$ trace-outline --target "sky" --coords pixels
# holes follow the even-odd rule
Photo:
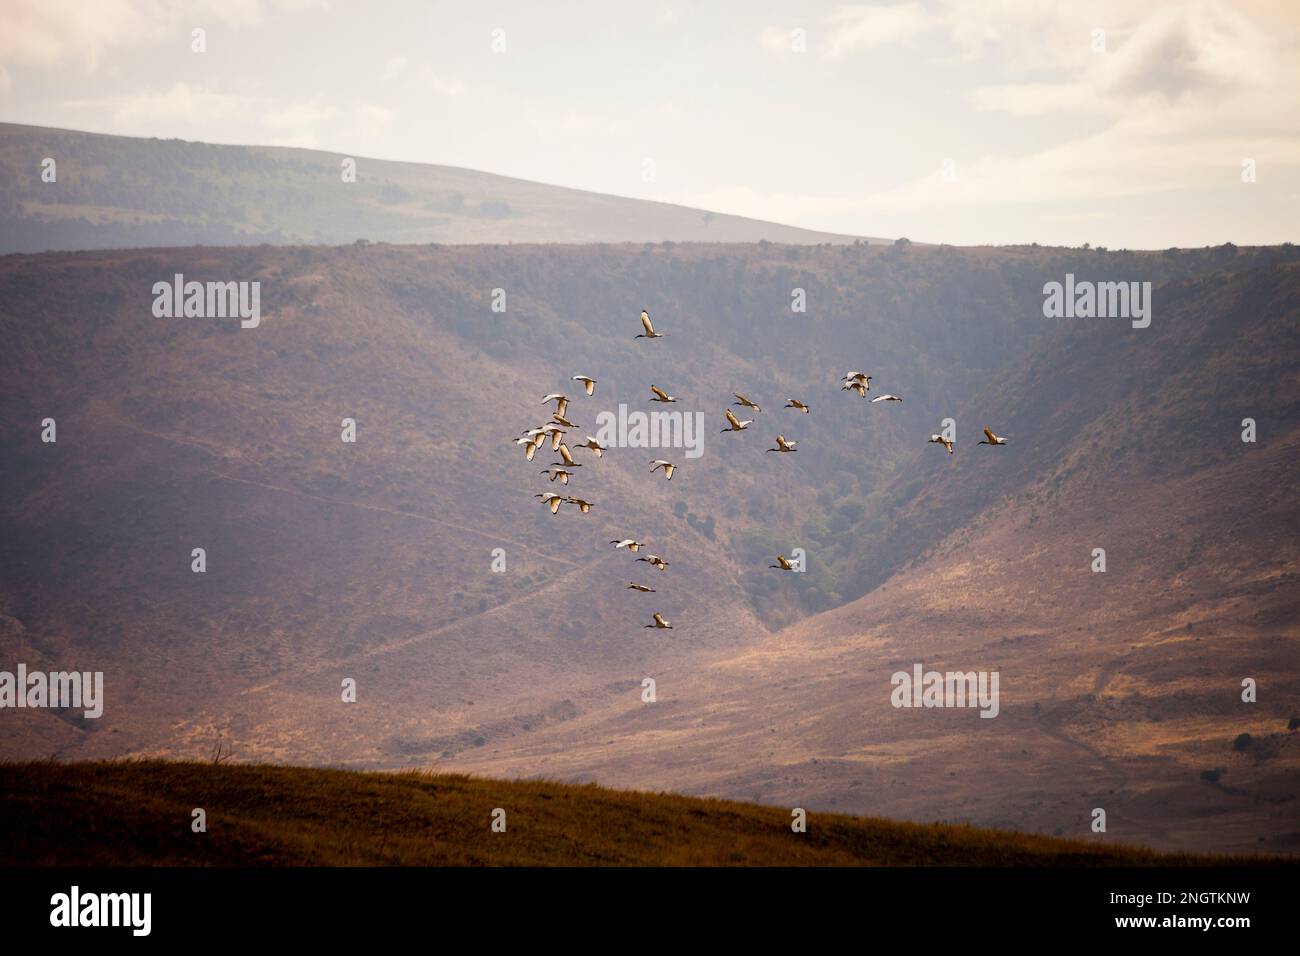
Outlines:
[[[966,245],[1032,242],[1129,248],[1276,243],[1300,238],[1300,2],[1244,0],[1042,2],[995,0],[872,3],[658,2],[441,3],[415,0],[0,0],[0,120],[99,132],[228,143],[304,146],[355,156],[445,164],[600,192],[671,202],[834,232]],[[193,30],[204,30],[204,52],[194,51]]]

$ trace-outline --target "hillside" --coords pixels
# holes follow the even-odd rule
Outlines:
[[[1286,724],[1298,712],[1296,484],[1299,277],[1294,247],[1168,251],[668,244],[615,247],[403,247],[167,249],[0,258],[0,444],[0,655],[38,666],[104,670],[110,697],[99,721],[47,711],[9,712],[0,757],[72,760],[137,755],[205,758],[222,744],[239,760],[551,777],[900,817],[1083,835],[1094,806],[1109,808],[1114,838],[1168,848],[1295,852],[1299,752]],[[548,514],[532,496],[551,487],[511,440],[546,417],[540,396],[565,389],[582,436],[602,410],[647,408],[652,383],[704,414],[704,452],[667,483],[647,469],[657,450],[624,447],[583,463],[568,490],[597,502],[591,514]],[[914,663],[1002,669],[1005,699],[999,719],[889,708],[889,674]],[[1153,281],[1157,297],[1152,327],[1043,319],[1041,287],[1065,276]],[[151,286],[178,271],[193,279],[262,281],[262,323],[153,317]],[[838,389],[839,376],[862,367],[905,402],[874,406]],[[735,390],[763,405],[748,433],[718,435]],[[652,572],[607,542],[637,535],[672,565]],[[785,576],[766,567],[794,546],[807,549],[809,573]],[[948,415],[960,423],[956,456],[925,442]],[[669,337],[634,342],[643,305]],[[1013,439],[1005,449],[974,445],[983,424]],[[777,432],[800,440],[798,455],[765,454]],[[1244,676],[1261,681],[1258,705],[1236,703]],[[574,373],[600,379],[593,399],[570,389]],[[1109,551],[1107,575],[1087,571],[1092,548]],[[671,633],[643,629],[652,610],[675,622]],[[358,420],[358,444],[339,442],[341,418]],[[1244,416],[1258,419],[1260,442],[1239,442]],[[58,419],[58,443],[40,443],[42,418]],[[193,547],[208,549],[208,573],[190,573]],[[339,701],[345,677],[358,680],[357,703]],[[658,681],[658,702],[640,702],[644,677]],[[793,288],[807,291],[808,312],[790,312]],[[788,396],[810,403],[809,416],[780,408]],[[492,289],[507,290],[507,312],[491,312]],[[492,549],[505,549],[507,572],[492,573]],[[653,596],[624,590],[633,579],[659,587]]]
[[[806,834],[792,833],[790,810],[732,802],[541,782],[509,782],[456,775],[417,773],[387,774],[266,766],[154,762],[0,764],[0,786],[6,794],[5,812],[0,818],[0,866],[486,866],[686,866],[1121,866],[1245,864],[1248,860],[1158,854],[1099,841],[1060,840],[964,827],[904,824],[832,814],[810,815]],[[206,810],[206,833],[191,832],[194,808]],[[491,831],[492,814],[498,808],[505,810],[505,832]]]
[[[721,242],[846,243],[852,238],[674,205],[541,184],[462,168],[382,160],[297,148],[216,145],[178,140],[145,139],[0,123],[0,253],[183,245],[342,244],[360,240],[399,243],[611,242],[670,241]],[[57,182],[42,181],[42,162],[48,157],[56,161]],[[355,181],[344,183],[341,164],[346,157],[356,160]]]

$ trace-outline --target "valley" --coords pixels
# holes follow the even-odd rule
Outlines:
[[[649,244],[583,246],[170,248],[0,257],[0,444],[0,656],[33,669],[104,672],[104,716],[92,722],[49,711],[6,711],[0,756],[11,759],[206,758],[223,746],[239,761],[588,782],[926,822],[943,821],[1085,837],[1095,808],[1107,810],[1106,840],[1187,852],[1296,853],[1300,745],[1287,723],[1300,711],[1295,465],[1300,435],[1300,259],[1290,247],[1135,252],[1038,248]],[[546,416],[538,397],[567,390],[580,436],[621,406],[646,412],[652,382],[704,417],[703,451],[665,483],[635,447],[586,458],[569,488],[598,506],[551,515],[530,496],[550,486],[512,441]],[[1153,281],[1151,326],[1043,317],[1043,283],[1068,273],[1097,281]],[[153,284],[181,273],[195,281],[259,281],[259,327],[153,316]],[[1000,711],[892,707],[890,675],[922,663],[927,670],[999,672]],[[649,595],[625,590],[635,558],[607,543],[632,535],[670,562]],[[906,401],[881,407],[838,388],[843,369],[863,367]],[[738,390],[764,407],[745,434],[711,435]],[[953,456],[925,441],[947,416],[958,424]],[[672,335],[634,343],[643,305]],[[801,547],[809,570],[785,575],[768,565]],[[765,455],[776,433],[799,439],[799,455]],[[1004,449],[975,445],[984,426],[1011,439]],[[1240,701],[1244,677],[1259,678],[1258,703]],[[600,380],[589,398],[569,380],[579,372]],[[357,421],[356,444],[339,442],[340,419]],[[673,631],[644,630],[652,610],[674,623]],[[791,288],[806,290],[807,313],[790,312]],[[43,418],[58,421],[57,443],[40,442]],[[1258,421],[1258,442],[1241,442],[1242,418]],[[492,312],[491,291],[509,289],[509,310]],[[357,703],[339,700],[343,678],[357,681]],[[193,547],[206,549],[206,573],[189,570]],[[643,678],[656,679],[657,701],[641,701]],[[809,403],[809,415],[781,407],[790,396]],[[1093,572],[1094,548],[1106,549],[1106,572]]]

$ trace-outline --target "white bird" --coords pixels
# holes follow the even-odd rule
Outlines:
[[[983,431],[987,438],[987,440],[977,443],[983,445],[1004,445],[1008,443],[1008,440],[996,435],[986,426]]]
[[[552,393],[543,397],[540,404],[546,404],[553,401],[556,402],[555,417],[560,417],[565,414],[569,400],[563,393]]]
[[[903,398],[890,394],[885,394],[871,400],[871,403],[886,402],[901,402]]]
[[[567,502],[576,505],[583,514],[589,513],[594,504],[576,497],[569,496],[564,499]]]
[[[673,629],[671,624],[664,619],[659,612],[653,613],[654,624],[650,624],[643,626],[646,628],[669,629]]]
[[[665,570],[668,565],[662,558],[656,555],[651,554],[646,557],[635,559],[639,562],[644,562],[649,563],[661,571]]]
[[[864,384],[869,382],[873,377],[863,372],[857,371],[846,373],[841,380],[844,382],[858,381]]]
[[[551,440],[552,451],[558,451],[561,444],[566,433],[560,426],[549,424],[540,431],[546,436],[550,436]]]
[[[748,408],[749,408],[756,412],[761,412],[761,408],[750,400],[745,396],[739,393],[732,393],[739,400],[731,404]]]
[[[650,339],[663,337],[668,333],[662,332],[656,332],[652,324],[648,311],[643,309],[641,313],[640,318],[646,333],[635,336],[634,338],[646,338]]]
[[[794,441],[788,441],[781,435],[777,435],[776,442],[778,447],[765,450],[769,452],[778,452],[785,453],[798,451],[794,446],[798,443]]]
[[[564,465],[572,467],[581,467],[575,461],[566,443],[560,442],[556,450],[560,455]]]
[[[535,454],[538,444],[531,438],[524,437],[515,440],[515,444],[524,446],[525,457],[527,461],[531,462]]]
[[[597,380],[584,375],[576,375],[571,377],[572,381],[582,382],[586,395],[591,396],[594,394],[594,390]]]
[[[553,483],[558,477],[563,484],[567,486],[569,479],[574,473],[566,469],[553,465],[543,470],[540,473],[548,475],[549,480]]]
[[[667,480],[671,480],[676,467],[674,464],[665,460],[653,460],[651,472],[653,473],[662,467]]]
[[[630,582],[625,589],[633,589],[645,593],[655,593],[656,589],[646,586]]]
[[[942,444],[947,450],[950,455],[953,453],[953,442],[939,434],[932,434],[931,438],[928,441],[928,443],[935,443]]]
[[[558,513],[561,502],[565,500],[562,496],[554,493],[546,494],[535,494],[534,497],[540,498],[544,504],[548,505],[552,514]]]
[[[586,448],[594,452],[595,456],[599,458],[603,456],[603,452],[606,448],[600,445],[596,439],[587,436],[586,440],[575,447]]]
[[[776,558],[777,564],[768,567],[786,571],[794,571],[794,566],[788,559],[781,555],[777,555]]]
[[[860,396],[865,398],[866,394],[869,389],[869,384],[857,381],[846,382],[841,386],[841,390],[851,390],[855,392]]]
[[[649,388],[655,396],[649,401],[654,401],[666,403],[673,403],[678,401],[677,397],[672,396],[652,384]]]
[[[548,427],[557,425],[564,428],[577,428],[577,425],[558,413],[553,415],[551,421],[547,423]]]
[[[801,411],[807,413],[810,411],[809,406],[802,402],[791,398],[784,407],[787,408],[793,408]]]
[[[642,547],[642,543],[632,539],[624,539],[620,540],[611,540],[610,543],[615,545],[616,549],[620,549],[626,546],[632,552],[637,552]]]
[[[729,408],[724,410],[725,416],[730,426],[721,430],[723,433],[731,431],[739,431],[743,430],[752,424],[752,420],[738,420]]]

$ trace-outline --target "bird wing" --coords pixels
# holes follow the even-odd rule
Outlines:
[[[647,335],[654,335],[654,329],[647,311],[643,310],[640,317],[643,326]]]
[[[667,393],[657,387],[652,385],[650,388],[651,391],[662,400],[665,400],[669,397]]]
[[[986,437],[990,442],[994,442],[996,437],[987,426],[982,430]]]
[[[727,420],[733,429],[739,427],[739,423],[735,415],[727,408],[724,413]]]

